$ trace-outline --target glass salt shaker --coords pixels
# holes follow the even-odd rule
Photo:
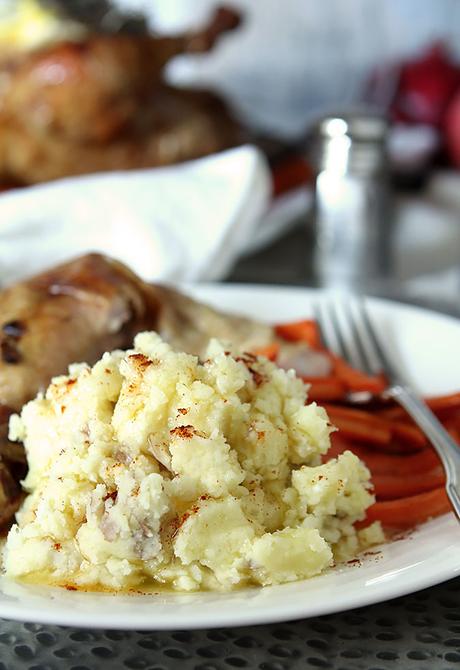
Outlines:
[[[386,148],[387,123],[384,117],[368,113],[351,113],[338,116],[326,116],[319,121],[311,138],[311,157],[316,173],[315,198],[315,247],[313,261],[315,276],[319,285],[330,288],[342,288],[359,291],[378,291],[390,279],[392,267],[391,256],[392,229],[391,196]]]

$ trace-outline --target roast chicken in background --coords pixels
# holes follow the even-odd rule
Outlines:
[[[166,286],[146,284],[121,263],[97,254],[89,254],[0,291],[0,525],[7,523],[19,506],[22,498],[19,482],[27,470],[25,455],[20,445],[7,441],[7,417],[47,386],[53,376],[66,373],[70,363],[85,361],[92,364],[106,351],[130,347],[135,334],[143,330],[154,330],[178,349],[199,355],[203,354],[211,336],[229,340],[247,350],[265,345],[274,339],[272,327],[251,320],[220,313]]]
[[[148,35],[90,33],[78,40],[61,42],[26,53],[10,55],[4,53],[0,61],[0,181],[30,184],[72,175],[109,170],[120,170],[165,165],[199,157],[234,146],[243,140],[242,129],[232,118],[225,105],[218,97],[208,92],[182,90],[167,86],[163,80],[163,67],[173,56],[185,53],[202,53],[211,49],[220,35],[237,27],[241,18],[232,10],[221,8],[216,11],[209,24],[202,31],[171,37],[156,37]]]

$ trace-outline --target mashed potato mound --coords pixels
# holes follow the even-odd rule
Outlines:
[[[30,468],[24,487],[29,494],[8,537],[5,553],[5,570],[10,577],[81,588],[138,589],[160,583],[177,590],[228,589],[247,584],[265,585],[292,581],[318,574],[333,563],[334,557],[355,554],[362,545],[353,525],[373,501],[367,468],[350,452],[322,465],[320,456],[328,451],[331,428],[326,412],[314,403],[306,404],[307,387],[292,371],[286,372],[264,358],[233,352],[216,340],[211,340],[204,363],[189,354],[175,352],[153,332],[137,335],[133,351],[107,353],[91,368],[84,364],[70,367],[69,375],[55,378],[45,393],[26,405],[10,422],[10,439],[24,441]],[[377,529],[363,535],[366,544],[382,539]]]

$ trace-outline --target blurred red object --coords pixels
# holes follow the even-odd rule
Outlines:
[[[294,154],[277,161],[272,167],[273,193],[274,197],[309,184],[313,182],[313,170],[304,157],[299,155]]]
[[[445,144],[448,155],[451,161],[456,167],[460,167],[460,89],[459,89],[448,107],[445,117],[444,124]]]
[[[393,100],[390,106],[390,116],[394,121],[415,124],[426,124],[442,129],[444,122],[444,116],[449,103],[460,86],[460,67],[453,59],[446,46],[439,42],[434,44],[420,57],[402,64],[399,74],[399,80]]]

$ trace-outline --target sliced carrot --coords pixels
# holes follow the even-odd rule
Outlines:
[[[381,393],[385,390],[387,384],[384,375],[368,375],[350,366],[345,360],[338,356],[332,354],[332,360],[335,374],[347,387],[352,392],[356,392],[365,391],[377,395]]]
[[[402,529],[411,528],[433,517],[449,512],[451,508],[444,486],[417,495],[406,497],[395,500],[377,502],[367,509],[365,524],[366,525],[375,521],[381,521],[384,526]]]
[[[367,412],[346,407],[340,407],[328,404],[325,407],[332,423],[342,432],[343,436],[349,439],[366,444],[385,445],[389,445],[392,435],[391,429],[387,421]]]
[[[380,415],[363,410],[358,410],[350,407],[325,404],[326,409],[333,424],[349,439],[375,445],[386,445],[393,452],[411,452],[419,450],[428,446],[428,441],[422,432],[415,426],[401,422],[391,423]]]
[[[343,399],[346,392],[346,388],[342,381],[335,377],[327,376],[325,377],[302,377],[303,381],[311,385],[308,394],[308,400],[311,401],[323,402],[328,401],[339,401]]]
[[[372,481],[374,486],[374,490],[377,500],[393,500],[415,495],[435,489],[445,484],[445,474],[442,468],[437,468],[429,472],[414,474],[407,476],[399,476],[383,474],[372,474]]]
[[[431,409],[435,412],[439,412],[447,410],[460,409],[460,392],[455,393],[441,396],[429,397],[425,399],[426,402]]]
[[[310,319],[276,325],[275,330],[276,334],[283,339],[292,342],[306,342],[310,347],[318,349],[321,348],[321,339],[318,327],[315,321]]]
[[[253,353],[258,356],[262,356],[272,361],[276,361],[280,350],[280,344],[276,342],[267,345],[263,347],[260,347],[254,350]]]
[[[349,418],[338,416],[330,415],[332,422],[341,432],[349,438],[358,442],[366,444],[371,444],[379,446],[390,446],[391,432],[387,427],[369,423],[364,424]]]
[[[453,426],[456,425],[460,430],[460,410],[451,410],[445,413],[439,412],[438,417],[441,422],[446,422]]]
[[[410,417],[402,407],[397,405],[390,407],[386,407],[377,411],[378,415],[383,418],[390,421],[410,421]]]
[[[328,412],[337,416],[341,416],[361,421],[365,423],[373,423],[387,427],[389,426],[389,423],[384,419],[374,413],[369,411],[366,409],[359,409],[354,406],[329,403],[325,403],[324,407]]]
[[[455,393],[447,395],[432,397],[428,397],[424,399],[426,403],[432,411],[443,416],[448,417],[450,413],[460,409],[460,393]],[[385,418],[395,420],[405,419],[406,420],[410,420],[409,416],[401,406],[397,405],[379,411],[379,415]]]
[[[391,428],[393,436],[396,441],[400,441],[410,446],[414,447],[414,449],[422,449],[428,446],[428,440],[424,433],[416,426],[405,422],[400,421],[392,423]]]
[[[454,441],[459,447],[460,445],[460,427],[453,423],[446,422],[445,427]]]
[[[326,462],[334,458],[336,458],[346,450],[355,451],[355,445],[350,441],[343,437],[340,431],[335,431],[330,435],[331,441],[331,445],[329,449],[326,454],[324,454],[322,458],[323,462]]]
[[[374,447],[367,447],[363,445],[354,444],[349,440],[345,439],[341,433],[338,431],[331,434],[331,446],[327,453],[323,456],[323,462],[335,458],[346,450],[349,450],[356,454],[366,465],[373,475],[379,475],[410,476],[428,472],[441,465],[439,458],[435,451],[429,448],[414,453],[404,454],[387,453],[379,450]]]
[[[433,449],[428,449],[412,454],[402,455],[383,453],[378,451],[356,446],[350,448],[367,466],[374,475],[392,475],[398,477],[408,477],[429,472],[440,465],[440,460],[436,453]]]

